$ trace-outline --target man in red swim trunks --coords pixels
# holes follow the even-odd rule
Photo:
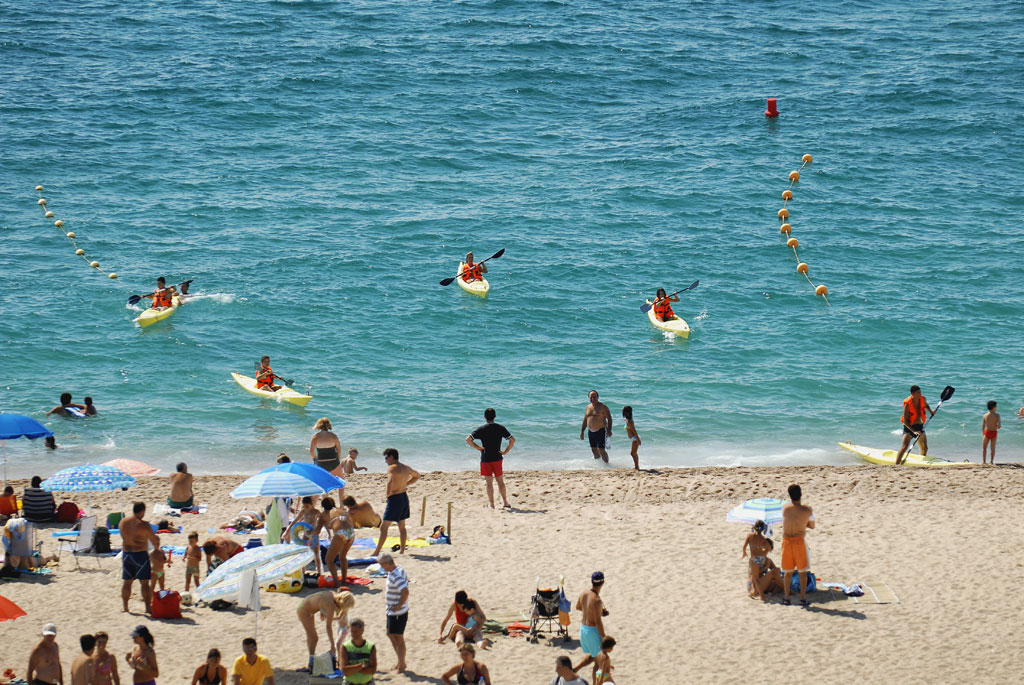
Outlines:
[[[784,573],[784,604],[789,605],[790,584],[793,572],[797,571],[799,575],[800,601],[803,606],[807,606],[806,594],[807,572],[809,568],[809,555],[805,538],[806,530],[815,528],[815,523],[811,518],[813,514],[811,507],[801,504],[802,491],[799,485],[793,484],[787,488],[791,501],[782,507],[783,534],[781,568]]]
[[[487,408],[484,413],[486,423],[475,430],[466,438],[466,442],[481,453],[481,462],[480,471],[486,480],[486,487],[491,509],[495,508],[493,484],[492,480],[496,478],[504,508],[512,508],[507,499],[505,484],[503,480],[502,459],[511,450],[515,443],[515,439],[503,425],[495,423],[496,413],[493,408]],[[508,439],[508,445],[505,450],[501,450],[502,439]],[[481,442],[482,446],[475,443],[477,439]]]

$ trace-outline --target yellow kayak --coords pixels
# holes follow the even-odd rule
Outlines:
[[[174,314],[181,304],[181,300],[179,296],[174,296],[172,299],[172,306],[160,309],[154,308],[145,309],[135,320],[143,328],[168,318]]]
[[[477,280],[467,282],[460,276],[465,268],[465,263],[460,261],[457,272],[457,276],[456,280],[460,288],[466,292],[482,297],[486,297],[488,295],[490,288],[489,282],[484,278]]]
[[[274,399],[279,402],[286,402],[300,406],[305,406],[312,398],[312,396],[299,393],[291,388],[283,386],[278,391],[272,391],[256,388],[256,379],[232,371],[231,376],[238,384],[250,393],[264,397]]]
[[[663,331],[672,333],[679,337],[688,338],[690,333],[690,329],[686,321],[677,316],[668,321],[661,321],[655,315],[653,306],[647,312],[649,320],[653,326]],[[652,304],[650,300],[646,300],[646,304]]]
[[[884,450],[860,446],[848,442],[838,442],[839,446],[855,454],[862,459],[870,463],[882,465],[894,465],[898,450]],[[967,465],[972,463],[966,460],[955,462],[931,456],[922,456],[918,454],[905,455],[903,465],[917,467],[955,466]]]

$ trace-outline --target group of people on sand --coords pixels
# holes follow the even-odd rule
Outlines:
[[[120,685],[119,659],[108,650],[109,636],[105,631],[92,634],[84,634],[79,638],[80,651],[71,661],[68,685]],[[53,623],[47,623],[41,628],[41,640],[30,651],[25,680],[32,685],[65,685],[65,677],[57,641],[57,626]],[[123,658],[131,672],[132,682],[141,685],[153,684],[160,673],[154,648],[154,638],[146,626],[138,625],[128,634],[134,646]]]
[[[767,595],[781,591],[783,595],[783,604],[790,605],[791,582],[793,573],[797,573],[799,578],[800,604],[805,607],[810,606],[806,596],[810,559],[806,536],[807,530],[816,528],[812,508],[802,503],[802,488],[794,483],[788,489],[790,501],[782,506],[782,518],[783,532],[781,566],[776,566],[770,557],[774,547],[774,541],[766,535],[769,529],[764,520],[757,520],[743,543],[742,558],[748,559],[748,578],[747,587],[749,596],[767,601]]]

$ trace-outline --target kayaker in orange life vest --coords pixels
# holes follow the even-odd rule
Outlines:
[[[146,296],[153,300],[152,307],[160,309],[172,306],[172,291],[165,286],[165,278],[160,276],[157,280],[157,286],[153,294]]]
[[[261,367],[256,376],[256,389],[275,391],[279,390],[281,386],[273,384],[273,381],[276,377],[271,368],[269,356],[265,355],[261,357]]]
[[[679,302],[679,296],[667,296],[666,291],[660,287],[657,291],[655,300],[653,304],[654,315],[659,320],[663,322],[673,320],[675,315],[671,307],[670,302]]]
[[[920,435],[918,442],[921,456],[927,455],[927,441],[924,430],[926,420],[925,411],[929,412],[933,417],[935,412],[931,408],[922,394],[919,386],[913,385],[910,389],[911,394],[903,402],[904,410],[901,419],[903,426],[903,435],[902,444],[895,461],[896,466],[902,464],[904,456],[913,438]]]
[[[474,261],[472,252],[468,252],[465,257],[465,264],[462,277],[465,282],[471,282],[477,280],[482,280],[482,274],[488,273],[486,265],[482,263],[476,264]]]

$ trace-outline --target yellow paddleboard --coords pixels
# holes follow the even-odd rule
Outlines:
[[[839,446],[855,454],[862,459],[870,463],[882,465],[894,465],[898,450],[884,450],[856,445],[848,442],[838,442]],[[922,456],[918,454],[906,455],[902,465],[918,467],[953,466],[961,466],[971,464],[967,460],[955,462],[931,456]]]

